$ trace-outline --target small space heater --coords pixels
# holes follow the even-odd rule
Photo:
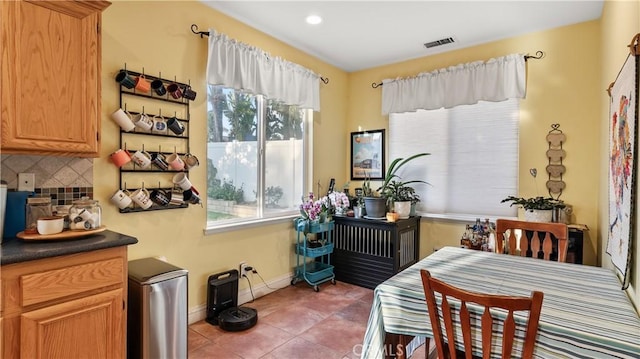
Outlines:
[[[206,317],[206,321],[212,325],[216,325],[226,331],[240,331],[248,329],[252,327],[257,323],[258,315],[256,310],[252,308],[237,306],[238,298],[238,271],[234,269],[229,271],[215,274],[208,277],[208,283]]]

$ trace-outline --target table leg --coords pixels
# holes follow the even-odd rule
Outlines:
[[[390,333],[386,333],[385,336],[384,351],[386,359],[407,359],[407,353],[406,349],[408,344],[414,338],[413,336],[398,334]],[[429,344],[429,339],[427,337],[427,348]]]

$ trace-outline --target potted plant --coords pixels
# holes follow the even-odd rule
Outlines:
[[[553,218],[553,214],[554,210],[558,210],[563,208],[566,206],[562,200],[555,199],[551,197],[544,197],[540,196],[527,198],[521,197],[509,196],[500,202],[502,203],[511,202],[510,206],[517,205],[525,210],[525,220],[535,222],[551,222]]]
[[[413,188],[405,185],[405,183],[393,180],[392,180],[387,187],[384,195],[387,199],[388,206],[393,206],[393,210],[397,213],[399,219],[405,219],[410,216],[411,208],[411,201],[412,199],[411,194],[415,192]]]
[[[397,158],[392,161],[387,170],[381,186],[375,191],[371,190],[369,178],[366,178],[363,184],[363,190],[365,198],[365,204],[367,215],[368,217],[377,218],[384,218],[388,204],[389,204],[387,196],[394,190],[390,187],[392,181],[399,177],[397,173],[399,169],[412,160],[420,157],[429,155],[429,153],[419,153],[406,158]],[[411,183],[428,183],[421,180],[411,180],[409,181],[399,182],[404,186]]]

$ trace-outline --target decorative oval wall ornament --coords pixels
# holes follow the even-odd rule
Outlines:
[[[559,177],[565,173],[566,169],[567,168],[563,165],[555,164],[551,164],[546,167],[546,171],[553,177]]]
[[[566,187],[565,181],[549,180],[545,183],[550,193],[558,194],[562,192]]]
[[[552,147],[561,147],[562,143],[566,141],[566,135],[563,133],[549,133],[546,138]]]
[[[566,158],[566,152],[562,149],[548,149],[546,153],[547,157],[553,162],[560,162],[565,156]]]

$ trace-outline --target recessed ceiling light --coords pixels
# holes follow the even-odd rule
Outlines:
[[[318,15],[310,15],[306,17],[306,21],[308,24],[315,25],[319,24],[322,22],[322,18]]]

